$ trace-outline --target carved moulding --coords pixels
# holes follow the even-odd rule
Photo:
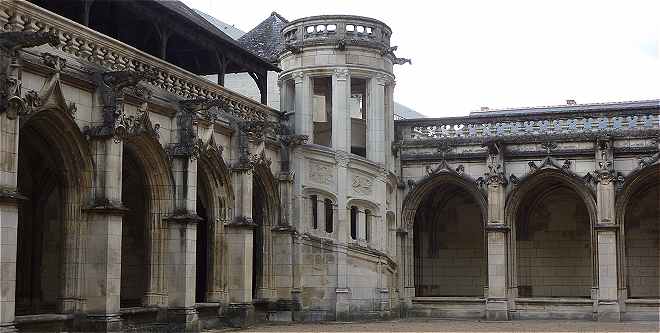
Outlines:
[[[539,173],[544,170],[557,170],[564,174],[579,180],[583,182],[587,181],[582,177],[571,170],[572,164],[570,160],[564,160],[563,163],[554,158],[550,156],[546,156],[538,165],[533,161],[528,161],[529,170],[526,174],[519,177],[513,174],[510,175],[509,180],[513,185],[519,185],[528,178]]]
[[[309,167],[309,178],[314,182],[322,185],[331,186],[335,185],[335,177],[334,168],[330,166],[318,163],[310,162]]]
[[[41,32],[4,32],[0,34],[0,112],[7,112],[8,119],[15,119],[20,112],[38,107],[34,94],[29,95],[30,100],[21,96],[20,65],[19,51],[24,48],[28,48],[48,44],[54,47],[60,44],[59,38],[55,35],[51,33]]]

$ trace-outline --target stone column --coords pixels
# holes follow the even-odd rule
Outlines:
[[[384,119],[385,113],[384,109],[385,105],[385,101],[384,86],[387,79],[383,76],[372,77],[369,81],[369,97],[367,100],[367,119],[366,123],[367,135],[367,159],[381,164],[385,164],[385,140]]]
[[[316,206],[317,208],[317,228],[319,233],[321,234],[324,232],[325,228],[325,213],[324,198],[321,196],[317,196]]]
[[[167,219],[168,225],[167,232],[166,249],[168,264],[167,275],[168,289],[168,322],[175,330],[184,331],[199,331],[198,315],[195,306],[196,282],[196,247],[197,225],[199,218],[196,213],[196,195],[197,161],[190,156],[184,155],[171,159],[175,185],[175,214]]]
[[[351,146],[351,123],[349,105],[350,91],[351,87],[350,82],[350,71],[346,68],[336,68],[332,80],[332,146],[334,150],[340,150],[350,152]]]
[[[312,93],[312,86],[310,77],[302,72],[295,72],[293,75],[295,86],[295,100],[294,104],[295,112],[294,116],[295,122],[295,131],[297,134],[306,135],[309,137],[310,142],[313,142]]]
[[[344,151],[337,151],[335,156],[337,168],[337,217],[336,232],[338,244],[347,245],[350,238],[350,223],[349,210],[347,206],[347,194],[350,188],[350,182],[348,179],[349,153]],[[337,277],[336,298],[336,305],[335,309],[337,321],[346,321],[350,320],[350,305],[351,297],[348,285],[349,266],[347,256],[347,246],[339,246],[336,253],[337,261]]]
[[[86,299],[85,310],[88,314],[88,324],[86,328],[93,331],[120,331],[122,326],[119,315],[120,305],[121,275],[121,247],[123,214],[128,210],[121,204],[123,142],[116,141],[111,138],[101,138],[93,142],[96,168],[95,172],[96,182],[95,203],[88,211],[90,222],[88,226],[88,238],[86,243],[85,280],[84,284]]]
[[[618,302],[617,232],[619,228],[614,217],[615,199],[615,183],[617,179],[617,174],[613,167],[613,154],[611,141],[599,141],[596,156],[597,165],[596,176],[597,217],[596,232],[598,272],[598,286],[597,299],[594,303],[597,307],[596,311],[598,320],[615,321],[620,321],[620,306]]]
[[[237,327],[245,327],[254,322],[254,307],[252,303],[253,235],[255,225],[252,219],[252,188],[253,176],[251,167],[240,161],[235,161],[232,171],[233,175],[232,179],[235,196],[234,219],[225,227],[228,256],[228,265],[231,269],[228,285],[229,293],[229,304],[225,314],[231,325]]]
[[[366,242],[367,238],[367,232],[366,228],[367,220],[367,214],[366,210],[363,209],[358,211],[357,218],[357,237],[359,242]]]
[[[509,228],[505,223],[504,218],[506,178],[504,172],[503,155],[498,143],[493,143],[489,145],[489,153],[487,164],[489,170],[485,175],[485,185],[487,186],[488,202],[486,231],[487,237],[488,287],[486,310],[486,316],[488,320],[508,320],[508,304],[506,292],[507,257],[506,239]]]
[[[18,118],[9,118],[7,110],[0,110],[0,155],[5,163],[0,164],[0,184],[3,189],[0,193],[0,282],[1,286],[0,299],[0,332],[15,332],[14,322],[15,318],[15,298],[16,276],[17,248],[18,214],[18,200],[25,198],[17,193],[18,136]]]

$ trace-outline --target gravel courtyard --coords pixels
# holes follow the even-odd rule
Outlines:
[[[577,332],[660,332],[660,322],[626,322],[610,323],[587,321],[541,321],[534,320],[499,322],[491,322],[472,320],[411,319],[409,320],[402,320],[375,322],[324,323],[308,324],[283,324],[261,325],[240,331],[243,332]]]

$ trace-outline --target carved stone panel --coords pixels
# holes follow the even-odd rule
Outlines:
[[[330,186],[335,185],[335,176],[334,171],[335,169],[331,166],[315,162],[309,162],[309,178],[312,182],[323,185]]]
[[[352,175],[352,188],[355,193],[365,195],[370,195],[372,192],[373,180],[368,177],[360,175]]]

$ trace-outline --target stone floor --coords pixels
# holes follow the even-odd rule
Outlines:
[[[623,322],[611,323],[587,321],[564,321],[550,320],[546,321],[532,320],[501,322],[490,322],[474,320],[448,320],[426,319],[412,319],[410,320],[402,320],[375,322],[366,322],[299,324],[284,324],[260,325],[241,331],[245,332],[383,332],[574,332],[578,331],[583,332],[660,332],[660,322]]]

